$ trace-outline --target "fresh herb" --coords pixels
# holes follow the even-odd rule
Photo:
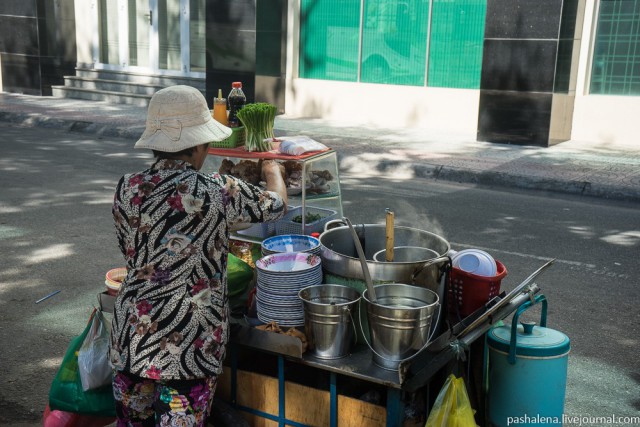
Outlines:
[[[317,221],[323,218],[322,215],[309,212],[307,212],[305,216],[305,224],[309,224]],[[298,215],[294,217],[293,216],[292,221],[298,223],[302,223],[302,215]]]
[[[275,106],[268,103],[252,103],[246,105],[237,112],[237,117],[244,125],[246,132],[246,141],[245,143],[247,151],[257,151],[262,152],[271,150],[271,145],[269,140],[274,137],[273,130],[275,117],[277,109]]]

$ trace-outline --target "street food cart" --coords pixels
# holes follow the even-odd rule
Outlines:
[[[322,259],[322,282],[351,287],[375,300],[371,287],[379,288],[391,282],[430,289],[439,302],[438,316],[429,319],[427,338],[409,357],[397,358],[390,367],[375,361],[377,353],[372,346],[373,337],[367,324],[367,302],[359,298],[358,309],[350,313],[350,327],[355,328],[356,343],[347,354],[336,357],[320,357],[312,351],[305,351],[309,343],[295,334],[276,333],[258,325],[268,323],[250,316],[251,290],[256,287],[256,274],[243,294],[248,305],[241,304],[231,319],[231,335],[224,372],[219,381],[217,395],[238,410],[255,426],[269,425],[316,426],[398,426],[424,425],[425,416],[443,381],[443,373],[464,359],[468,349],[494,325],[512,314],[526,301],[532,301],[540,290],[534,279],[554,262],[546,263],[510,292],[495,292],[470,313],[451,312],[451,307],[458,307],[449,287],[451,266],[449,242],[428,231],[404,227],[364,224],[345,226],[343,215],[337,155],[332,149],[295,156],[272,152],[248,152],[242,147],[212,149],[202,172],[229,172],[243,161],[256,162],[260,159],[272,159],[289,164],[288,174],[299,172],[299,182],[288,187],[289,203],[298,220],[290,213],[276,225],[239,226],[232,233],[233,240],[253,246],[254,267],[262,254],[254,251],[269,236],[318,234],[321,249],[318,255],[308,255]],[[398,246],[429,248],[434,257],[416,263],[375,261],[374,256],[387,242],[390,230]],[[304,332],[304,326],[275,325],[279,333],[294,328]],[[101,304],[108,312],[111,302],[107,294],[100,294]],[[475,352],[473,357],[482,359],[483,352]],[[285,311],[288,304],[283,303],[280,312]]]

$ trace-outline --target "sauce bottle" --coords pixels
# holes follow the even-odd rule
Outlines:
[[[242,82],[232,82],[232,89],[227,98],[229,107],[228,126],[231,127],[238,127],[242,125],[237,117],[237,112],[245,106],[246,102],[246,97],[242,90]]]
[[[214,102],[213,119],[226,126],[228,125],[227,110],[226,99],[222,97],[222,89],[218,89],[218,97],[214,98]]]

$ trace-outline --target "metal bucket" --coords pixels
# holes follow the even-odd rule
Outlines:
[[[305,328],[310,351],[316,357],[323,359],[337,359],[348,355],[356,339],[354,320],[357,316],[358,303],[361,297],[359,292],[351,287],[333,284],[322,284],[306,287],[300,290],[298,294],[303,303],[304,308]]]
[[[439,305],[439,299],[437,294],[429,289],[403,284],[393,284],[375,285],[377,301],[372,303],[368,298],[366,289],[362,297],[366,304],[370,336],[370,346],[373,353],[373,363],[385,369],[396,370],[401,362],[411,358],[425,348],[429,342],[432,318]]]
[[[440,282],[443,275],[443,266],[449,262],[448,253],[451,245],[443,238],[430,232],[414,228],[398,226],[394,228],[395,246],[410,246],[426,248],[434,251],[438,256],[430,259],[413,262],[379,262],[373,260],[374,254],[386,247],[386,228],[384,224],[356,224],[354,226],[364,251],[372,281],[376,283],[406,283],[428,288],[438,293],[442,292]],[[340,226],[336,228],[328,229],[320,235],[322,265],[326,277],[336,277],[342,283],[344,279],[361,281],[364,288],[364,279],[362,267],[360,263],[349,227],[345,226]],[[331,226],[332,221],[326,225]]]

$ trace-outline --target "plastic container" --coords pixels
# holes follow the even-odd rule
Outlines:
[[[497,267],[494,258],[487,252],[477,249],[467,249],[456,253],[452,258],[452,265],[459,269],[478,276],[495,276],[497,273]]]
[[[120,288],[121,284],[126,277],[127,273],[126,267],[122,267],[120,268],[116,268],[108,271],[105,276],[105,283],[108,294],[112,296],[116,296]]]
[[[237,117],[237,112],[245,106],[246,102],[246,97],[242,89],[242,82],[232,82],[232,88],[227,98],[229,112],[228,119],[228,126],[234,128],[242,125]]]
[[[562,426],[570,346],[570,339],[563,333],[546,327],[547,303],[545,295],[536,295],[534,304],[528,301],[519,307],[513,317],[512,324],[492,329],[487,334],[489,375],[488,412],[491,426],[503,426],[514,425],[513,419],[524,420],[518,425],[537,426],[543,424],[535,422],[537,417],[547,425]],[[534,322],[518,322],[520,316],[525,310],[542,301],[542,310],[540,326],[536,326]]]
[[[276,222],[275,231],[277,235],[286,234],[302,234],[309,235],[315,232],[321,233],[324,229],[324,225],[329,221],[336,218],[337,212],[333,210],[325,209],[314,207],[306,207],[306,215],[313,214],[320,215],[320,219],[305,224],[305,228],[303,233],[301,222],[292,221],[294,218],[302,214],[302,207],[290,207],[290,208],[286,215],[280,220]]]
[[[491,299],[500,293],[501,280],[507,275],[507,269],[502,263],[495,260],[497,271],[495,276],[481,276],[469,273],[456,267],[451,268],[450,279],[448,285],[448,306],[449,316],[455,319],[466,317],[482,306]]]
[[[275,229],[276,226],[274,222],[266,222],[264,223],[256,223],[245,229],[236,231],[237,234],[245,236],[263,239],[274,235]]]
[[[214,98],[213,105],[213,119],[226,126],[228,125],[227,108],[227,99],[222,97],[222,89],[218,89],[218,97]]]

